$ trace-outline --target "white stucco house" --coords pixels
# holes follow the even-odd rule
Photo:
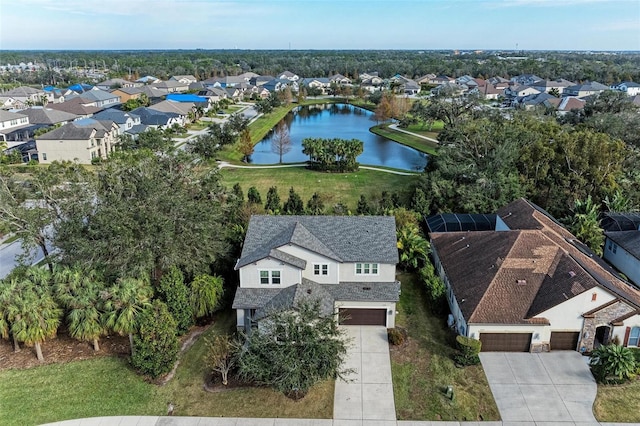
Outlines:
[[[629,96],[633,96],[640,95],[640,84],[635,82],[625,81],[611,86],[612,89],[624,92]]]
[[[611,268],[544,211],[525,199],[519,199],[502,208],[494,215],[475,215],[469,220],[450,219],[437,216],[428,218],[435,267],[447,287],[447,297],[451,311],[450,324],[458,333],[482,341],[482,351],[524,351],[575,350],[587,353],[599,345],[616,341],[625,346],[637,346],[640,333],[640,291],[619,277]]]
[[[324,314],[334,314],[341,325],[381,325],[390,328],[395,327],[395,306],[399,298],[400,284],[396,279],[396,266],[398,259],[395,218],[386,216],[276,216],[256,215],[250,220],[241,255],[234,268],[239,271],[239,286],[236,290],[233,306],[237,314],[237,327],[249,331],[276,310],[295,309],[303,300],[318,300]]]

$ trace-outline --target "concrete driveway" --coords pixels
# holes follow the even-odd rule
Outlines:
[[[574,351],[560,351],[548,353],[535,354],[529,353],[520,353],[488,352],[480,354],[481,361],[491,389],[497,404],[503,422],[535,422],[539,424],[546,422],[569,424],[599,424],[594,417],[592,408],[597,392],[596,383],[588,367],[586,358]]]
[[[334,397],[334,425],[339,424],[351,425],[362,424],[362,420],[376,420],[376,426],[395,425],[396,418],[387,332],[386,327],[370,326],[342,326],[352,341],[344,367],[355,371],[347,377],[347,382],[339,379],[336,381]]]

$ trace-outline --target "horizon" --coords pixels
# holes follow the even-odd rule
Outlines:
[[[640,52],[640,2],[633,0],[397,0],[298,0],[110,0],[107,7],[97,0],[3,0],[0,4],[0,51],[54,51],[253,50],[307,51],[314,50],[401,50],[413,51],[472,50],[522,52],[549,51],[584,52]]]

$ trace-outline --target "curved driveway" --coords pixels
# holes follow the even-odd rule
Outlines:
[[[576,424],[581,423],[598,424],[593,414],[592,408],[596,397],[597,386],[588,366],[586,358],[574,351],[558,351],[547,353],[526,353],[484,352],[479,355],[503,422],[534,422],[538,425],[543,424]]]

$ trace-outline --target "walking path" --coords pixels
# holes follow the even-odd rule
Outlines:
[[[236,165],[223,161],[218,162],[218,166],[220,169],[225,168],[257,169],[269,169],[282,168],[301,167],[305,167],[306,163],[283,164],[273,165],[257,165],[253,166]],[[360,166],[360,169],[363,169],[377,171],[393,174],[405,176],[410,176],[419,175],[420,173],[403,172],[399,171],[381,168],[370,166]]]
[[[388,126],[388,127],[393,130],[404,133],[423,139],[439,144],[440,143],[438,140],[422,135],[408,131],[404,129],[399,128],[397,124],[392,124]]]

